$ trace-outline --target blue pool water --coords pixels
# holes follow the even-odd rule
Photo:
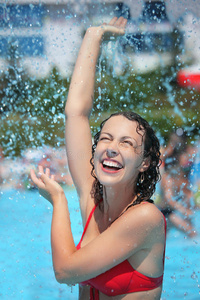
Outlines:
[[[30,300],[35,299],[50,300],[59,299],[74,300],[78,299],[78,286],[72,288],[57,283],[55,279],[52,266],[50,240],[50,229],[52,209],[51,205],[44,199],[40,197],[37,191],[25,191],[8,190],[0,192],[0,299],[24,299]],[[190,239],[175,229],[171,229],[168,234],[167,241],[165,270],[162,300],[168,299],[173,300],[182,299],[195,300],[200,299],[200,260],[199,256],[200,248],[200,234],[197,237]],[[66,189],[66,194],[68,199],[72,224],[72,229],[76,243],[78,242],[82,232],[82,228],[78,203],[75,190],[71,189]],[[194,216],[194,221],[199,232],[200,233],[200,211],[197,211]]]

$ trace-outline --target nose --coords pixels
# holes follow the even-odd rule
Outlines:
[[[106,149],[106,153],[109,158],[112,158],[118,155],[117,145],[113,145],[115,144],[113,142],[112,145],[108,145],[110,146]]]
[[[117,151],[112,149],[107,149],[106,152],[108,157],[111,158],[117,156]]]

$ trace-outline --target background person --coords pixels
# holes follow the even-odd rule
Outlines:
[[[172,225],[184,232],[191,237],[196,235],[196,231],[192,223],[192,216],[194,212],[194,197],[192,189],[190,187],[190,182],[189,177],[193,161],[191,147],[187,145],[187,140],[186,135],[181,128],[176,131],[178,132],[173,132],[170,137],[169,142],[166,148],[162,152],[163,167],[163,171],[161,183],[161,191],[159,207],[167,219],[169,225]]]

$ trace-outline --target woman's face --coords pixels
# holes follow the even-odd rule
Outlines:
[[[143,155],[144,147],[143,138],[144,132],[142,131],[136,132],[137,122],[129,120],[123,116],[113,116],[105,123],[102,129],[96,149],[94,156],[94,162],[95,172],[97,177],[101,184],[105,186],[113,186],[117,184],[120,184],[133,187],[139,172],[143,171]]]

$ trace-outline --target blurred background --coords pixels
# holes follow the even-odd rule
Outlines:
[[[157,132],[164,150],[167,145],[172,133],[182,130],[187,137],[187,143],[190,147],[190,165],[199,154],[200,68],[200,21],[200,1],[172,1],[168,0],[158,1],[128,0],[121,2],[114,1],[86,0],[74,1],[58,0],[33,1],[26,0],[0,1],[0,138],[1,159],[0,175],[1,187],[14,186],[25,188],[30,187],[29,176],[30,167],[42,162],[46,166],[54,164],[53,168],[61,173],[64,183],[73,184],[68,172],[64,149],[64,107],[67,96],[71,75],[81,41],[87,27],[107,22],[112,16],[123,16],[128,19],[127,34],[116,42],[105,42],[98,64],[94,109],[91,119],[91,128],[94,133],[101,120],[112,112],[122,110],[134,110],[146,118]]]

